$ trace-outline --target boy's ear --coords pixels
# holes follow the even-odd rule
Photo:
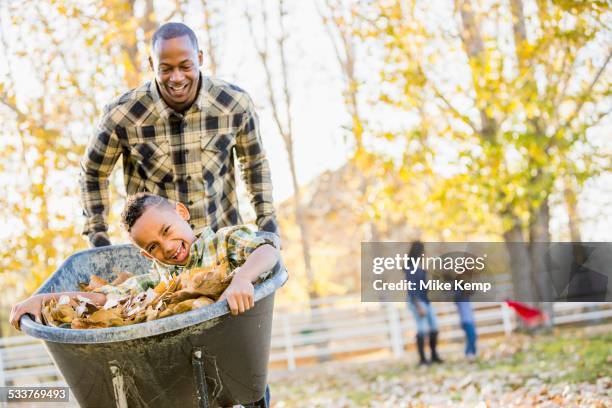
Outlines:
[[[179,202],[177,202],[175,208],[183,220],[188,221],[189,221],[190,217],[190,214],[188,209],[183,203]]]
[[[140,254],[143,256],[150,259],[154,259],[155,258],[146,252],[147,251],[142,250],[141,249]]]

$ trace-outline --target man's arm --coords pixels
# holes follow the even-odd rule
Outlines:
[[[86,218],[83,234],[87,236],[93,247],[111,245],[107,233],[108,227],[106,221],[109,205],[109,197],[108,178],[121,152],[117,136],[110,118],[108,106],[94,134],[91,138],[81,162],[80,182],[83,211]]]
[[[254,108],[253,103],[249,96],[245,95],[247,105],[242,125],[237,134],[236,152],[240,165],[243,179],[256,214],[256,224],[260,230],[279,234],[279,229],[277,224],[273,202],[271,176],[269,166],[260,136],[258,118]]]

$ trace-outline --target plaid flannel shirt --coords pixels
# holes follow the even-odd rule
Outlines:
[[[192,228],[197,229],[207,225],[213,229],[242,223],[235,190],[234,150],[240,164],[243,178],[256,214],[256,223],[260,230],[279,233],[273,205],[270,171],[259,133],[258,119],[251,99],[245,91],[233,85],[200,74],[198,95],[192,106],[183,114],[175,113],[161,97],[154,80],[124,94],[105,107],[103,115],[81,161],[81,195],[86,221],[83,233],[91,239],[101,234],[106,238],[109,201],[108,179],[119,157],[123,157],[124,184],[129,195],[142,191],[147,191],[183,203],[190,209]]]
[[[175,275],[189,269],[200,267],[210,267],[227,262],[231,271],[230,275],[245,262],[249,255],[260,246],[265,244],[276,245],[272,241],[257,235],[246,226],[223,227],[215,233],[210,227],[204,227],[196,240],[192,245],[186,265],[182,266],[166,265],[156,260],[153,264],[151,272],[131,277],[119,285],[106,285],[96,289],[95,292],[104,293],[115,298],[121,298],[131,294],[136,294],[154,287],[163,279],[168,279],[171,275]],[[272,271],[268,271],[258,277],[258,281],[265,279]]]

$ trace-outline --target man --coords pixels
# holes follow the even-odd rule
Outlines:
[[[203,76],[199,70],[203,62],[203,53],[199,50],[196,36],[190,28],[180,23],[166,23],[153,34],[150,64],[156,79],[122,95],[106,106],[101,120],[89,143],[81,163],[81,193],[86,221],[83,234],[87,236],[93,246],[109,245],[107,218],[109,203],[108,178],[119,157],[123,158],[124,181],[128,196],[143,191],[159,195],[184,204],[191,214],[190,227],[196,231],[207,225],[216,231],[221,227],[241,224],[235,188],[234,151],[240,163],[243,178],[256,214],[256,223],[260,230],[279,233],[273,206],[270,171],[260,137],[257,118],[252,101],[246,92],[234,85]],[[265,396],[255,405],[267,407],[270,399],[268,388]]]
[[[163,24],[154,34],[149,62],[156,79],[122,95],[106,106],[100,122],[89,143],[81,163],[81,193],[86,221],[83,234],[87,236],[93,246],[109,245],[107,218],[109,203],[108,178],[119,157],[123,158],[124,181],[128,195],[143,191],[154,193],[185,204],[192,215],[191,227],[197,230],[208,224],[213,230],[241,223],[235,190],[234,150],[238,159],[251,201],[256,213],[256,223],[260,230],[278,233],[273,205],[270,172],[258,129],[258,121],[252,101],[246,92],[234,85],[203,76],[199,69],[203,61],[203,53],[199,50],[196,36],[190,28],[180,23]]]

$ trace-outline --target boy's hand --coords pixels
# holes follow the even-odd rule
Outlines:
[[[43,296],[37,295],[29,298],[19,303],[12,308],[10,315],[10,322],[16,329],[20,330],[20,324],[19,326],[20,318],[25,314],[30,314],[34,316],[36,322],[42,324],[41,315],[42,308]]]
[[[232,315],[236,315],[240,313],[243,313],[253,307],[254,307],[254,286],[249,280],[236,274],[229,285],[220,297],[219,301],[227,299]]]

